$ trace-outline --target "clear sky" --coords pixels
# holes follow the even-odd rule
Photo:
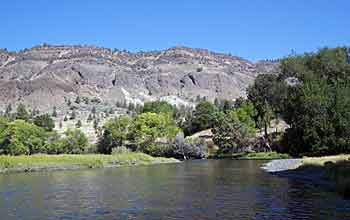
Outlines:
[[[112,48],[125,49],[133,51],[162,49],[178,45],[200,48],[207,48],[214,51],[229,53],[253,60],[277,58],[287,55],[293,50],[298,53],[315,50],[325,46],[329,47],[350,45],[350,0],[344,0],[124,0],[2,0],[0,7],[0,47],[15,50],[31,47],[40,43],[59,44],[86,44]]]

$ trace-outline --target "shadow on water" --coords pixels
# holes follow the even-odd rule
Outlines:
[[[324,189],[336,192],[348,199],[350,199],[350,161],[339,161],[335,163],[327,161],[324,166],[313,164],[304,165],[296,169],[292,170],[281,171],[275,172],[271,172],[271,174],[278,176],[290,178],[295,179],[299,181],[303,181],[305,183],[310,184],[321,187]]]
[[[9,220],[16,219],[119,219],[190,219],[238,219],[272,219],[350,219],[350,202],[336,195],[301,182],[268,174],[259,168],[265,161],[207,160],[198,161],[189,161],[179,164],[166,164],[150,166],[128,167],[95,170],[77,171],[62,171],[43,173],[18,174],[0,175],[0,211],[3,219]]]

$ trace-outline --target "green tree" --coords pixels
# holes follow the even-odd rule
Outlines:
[[[8,125],[9,121],[7,117],[2,117],[1,115],[0,120],[0,154],[3,154],[4,152],[3,145],[6,144],[5,139],[6,141],[5,137],[6,139],[6,134],[5,132],[8,127]]]
[[[70,115],[70,120],[74,120],[76,117],[76,112],[73,110]]]
[[[247,92],[248,94],[248,98],[252,103],[257,111],[257,114],[255,120],[260,128],[264,128],[265,137],[268,137],[267,129],[270,125],[271,120],[275,117],[275,113],[272,108],[272,104],[275,103],[275,96],[277,95],[275,92],[275,87],[277,79],[277,75],[267,74],[260,74],[255,80],[254,84],[248,88]],[[283,103],[278,103],[281,104]]]
[[[58,113],[57,115],[57,109],[55,105],[53,108],[52,117],[57,117]]]
[[[29,121],[30,117],[26,109],[24,104],[20,103],[17,107],[16,114],[16,119],[22,120]]]
[[[221,101],[216,97],[214,100],[214,105],[219,108],[221,108]]]
[[[233,104],[228,100],[224,100],[222,107],[222,110],[226,112],[227,111],[231,110],[233,108]]]
[[[100,138],[99,137],[97,148],[98,152],[106,154],[110,154],[111,153],[113,148],[119,147],[123,146],[124,142],[128,138],[131,127],[131,122],[129,118],[125,116],[121,116],[108,120],[103,127],[103,132]]]
[[[295,77],[299,83],[291,86],[288,89],[287,101],[284,103],[285,107],[282,113],[283,119],[286,120],[290,127],[285,134],[283,140],[284,146],[287,146],[290,153],[297,155],[320,155],[346,153],[350,153],[350,113],[350,65],[346,63],[345,54],[347,48],[336,48],[332,49],[324,48],[315,53],[309,53],[302,55],[289,56],[281,61],[281,68],[282,72],[279,77],[281,80],[288,79],[288,77]]]
[[[130,111],[134,111],[135,109],[135,104],[130,102],[128,105],[128,110]]]
[[[71,154],[82,154],[88,145],[88,140],[85,134],[79,129],[67,129],[65,133],[64,132],[65,136],[62,140],[62,144],[64,151],[65,152]]]
[[[76,128],[81,128],[82,127],[82,123],[80,119],[79,119],[75,125]]]
[[[96,131],[98,129],[99,121],[98,119],[94,119],[93,124],[94,130]]]
[[[49,114],[43,114],[45,115],[40,115],[35,117],[33,121],[34,124],[38,126],[43,128],[44,130],[48,131],[52,131],[55,126],[53,119],[51,118]]]
[[[63,139],[60,135],[53,131],[54,132],[49,132],[48,131],[46,140],[44,144],[45,152],[48,154],[59,154],[66,153],[63,145],[64,145]]]
[[[77,96],[75,100],[76,105],[77,104],[80,104],[81,101],[80,96]]]
[[[91,112],[94,116],[96,113],[96,108],[97,107],[93,106]]]
[[[44,143],[46,136],[45,130],[37,126],[24,121],[25,120],[16,120],[8,124],[7,128],[3,132],[3,137],[0,144],[2,151],[6,154],[15,155],[41,153],[45,153]]]
[[[89,113],[87,120],[88,123],[92,121],[93,119],[92,115],[90,114]]]
[[[237,112],[232,112],[217,118],[218,121],[212,130],[213,134],[213,140],[215,144],[219,147],[220,152],[225,153],[231,153],[239,151],[239,149],[244,147],[248,142],[249,138],[252,137],[252,130],[250,124],[246,125],[238,120],[239,117]]]
[[[238,108],[227,112],[228,117],[234,121],[242,126],[246,130],[250,133],[253,134],[255,133],[255,129],[256,125],[254,120],[247,111],[243,108]]]
[[[144,105],[143,109],[143,113],[150,112],[157,113],[161,113],[168,114],[172,117],[174,117],[176,113],[176,107],[170,104],[165,101],[155,101],[153,102],[146,102]]]
[[[189,135],[194,133],[200,131],[211,128],[213,127],[218,113],[219,113],[219,109],[216,106],[209,102],[205,101],[198,103],[193,113],[193,117],[188,119],[187,120],[185,127],[185,131],[186,135]]]
[[[6,117],[10,118],[12,110],[12,106],[13,105],[9,104],[6,106],[5,115]]]
[[[146,153],[153,154],[154,152],[155,142],[159,139],[168,139],[174,138],[176,134],[179,130],[176,126],[174,120],[167,114],[159,114],[148,112],[136,116],[133,121],[132,126],[132,130],[131,134],[133,139],[138,146],[140,150]]]

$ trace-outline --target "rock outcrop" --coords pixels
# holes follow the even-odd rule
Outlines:
[[[215,98],[224,99],[234,99],[245,94],[245,90],[253,81],[258,74],[277,71],[278,63],[269,61],[253,62],[237,57],[213,52],[203,49],[194,49],[183,47],[176,47],[160,51],[155,51],[134,53],[90,46],[58,46],[42,45],[16,52],[9,52],[5,50],[0,50],[0,107],[4,108],[8,103],[17,103],[22,102],[27,105],[41,109],[45,111],[50,109],[54,106],[62,106],[67,98],[73,99],[78,96],[98,99],[104,103],[114,104],[118,101],[123,101],[137,103],[158,99],[168,100],[184,104],[193,102],[199,97],[205,97],[211,101]]]

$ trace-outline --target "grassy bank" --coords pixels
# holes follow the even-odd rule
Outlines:
[[[311,168],[309,167],[321,168],[323,173],[322,174],[322,178],[329,181],[334,182],[336,188],[335,190],[348,197],[350,197],[350,155],[335,155],[337,156],[315,157],[307,157],[303,158],[302,163],[300,169]]]
[[[0,156],[0,172],[31,172],[35,171],[58,170],[78,169],[87,168],[98,168],[119,166],[128,165],[145,165],[159,163],[167,163],[178,162],[176,159],[168,158],[153,157],[149,155],[142,153],[122,153],[124,154],[106,155],[99,154],[77,155],[50,155],[42,154],[27,156]]]
[[[265,160],[272,159],[286,159],[291,157],[287,154],[278,153],[273,151],[271,152],[245,152],[241,153],[223,154],[218,154],[210,156],[210,158],[223,159],[260,159],[262,160],[267,159]]]

